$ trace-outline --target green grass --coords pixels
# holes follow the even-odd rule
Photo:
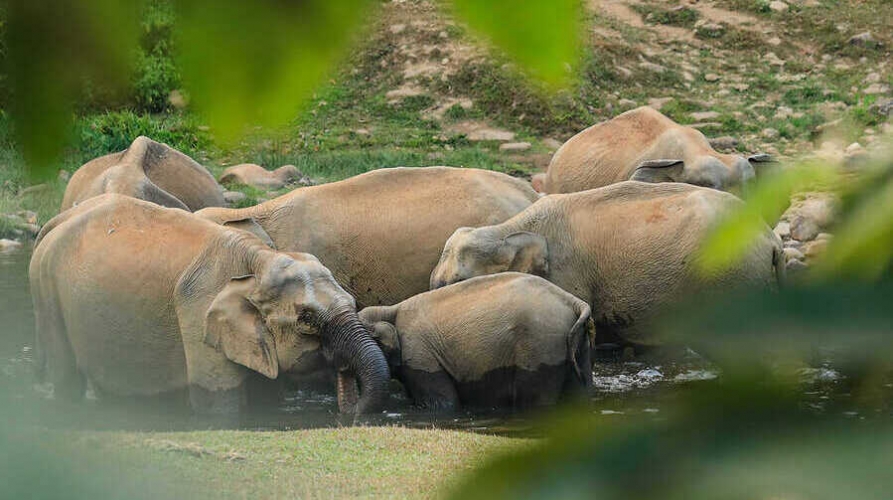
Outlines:
[[[342,498],[350,497],[431,498],[443,493],[457,479],[482,464],[492,456],[523,449],[535,441],[442,430],[417,430],[398,427],[356,427],[286,432],[212,431],[165,433],[68,433],[40,438],[40,449],[52,452],[52,456],[79,473],[95,479],[110,496],[149,498]]]

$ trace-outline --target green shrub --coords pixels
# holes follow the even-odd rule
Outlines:
[[[126,149],[137,136],[144,135],[192,156],[212,144],[208,132],[202,129],[196,118],[190,115],[171,114],[167,115],[139,115],[129,110],[119,112],[110,112],[86,117],[78,123],[76,146],[77,154],[84,160]]]
[[[169,0],[154,0],[146,3],[140,26],[143,31],[140,42],[140,48],[135,57],[134,73],[132,81],[132,98],[136,109],[151,112],[159,112],[168,108],[168,97],[171,91],[178,88],[180,84],[180,75],[174,60],[173,34],[174,18],[173,6]]]

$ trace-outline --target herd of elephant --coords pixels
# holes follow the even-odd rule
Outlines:
[[[89,161],[70,178],[60,213],[40,230],[31,262],[30,277],[37,324],[37,375],[53,384],[56,398],[81,399],[89,383],[98,398],[172,397],[200,413],[238,413],[248,405],[248,379],[300,379],[328,373],[343,412],[378,412],[388,406],[391,376],[400,381],[415,405],[431,408],[520,408],[550,404],[592,385],[592,348],[605,340],[644,347],[654,342],[648,320],[685,296],[738,286],[776,289],[783,278],[782,244],[767,225],[738,264],[707,277],[692,266],[701,240],[723,214],[743,203],[725,190],[743,188],[766,158],[718,154],[698,131],[678,125],[651,108],[639,108],[581,132],[559,148],[547,172],[529,182],[492,171],[452,167],[383,168],[337,182],[298,189],[247,209],[226,208],[221,187],[206,169],[182,153],[141,136],[126,150]]]

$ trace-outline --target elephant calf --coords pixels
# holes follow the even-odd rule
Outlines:
[[[549,194],[567,193],[596,188],[627,180],[636,180],[646,182],[682,182],[722,190],[726,190],[744,184],[755,176],[754,167],[769,160],[768,155],[758,154],[747,158],[737,155],[717,153],[699,130],[676,123],[651,107],[641,107],[621,114],[610,120],[590,127],[571,138],[555,153],[545,174],[537,174],[533,179],[535,190]]]
[[[61,207],[63,211],[87,199],[106,193],[116,193],[155,203],[163,206],[191,211],[195,211],[208,207],[226,207],[222,188],[205,168],[184,154],[162,143],[161,144],[141,135],[124,151],[107,155],[94,159],[80,167],[71,178],[67,186]]]
[[[554,404],[562,394],[572,389],[591,386],[590,341],[589,335],[590,309],[586,303],[539,277],[518,273],[501,273],[477,278],[418,295],[392,306],[369,307],[360,311],[360,318],[382,346],[394,374],[403,383],[413,400],[420,406],[453,409],[461,407],[499,407],[518,408]]]
[[[125,196],[108,194],[86,201],[50,220],[39,237],[30,265],[30,283],[35,308],[38,375],[53,383],[58,398],[77,399],[83,396],[87,379],[100,397],[141,397],[183,394],[187,390],[193,409],[205,413],[234,413],[244,404],[244,388],[250,369],[274,380],[283,372],[300,375],[320,370],[329,359],[339,371],[339,396],[344,396],[343,407],[353,406],[356,386],[353,377],[359,377],[362,390],[357,411],[374,411],[384,403],[389,375],[384,355],[357,318],[354,299],[337,284],[331,273],[310,254],[276,252],[250,233],[214,224],[181,210],[167,208]]]
[[[642,321],[651,317],[656,309],[695,293],[746,286],[776,289],[784,271],[781,242],[765,223],[762,232],[739,263],[713,277],[703,277],[693,265],[702,240],[723,214],[743,202],[729,193],[678,183],[653,184],[628,181],[602,188],[575,193],[546,196],[516,216],[501,224],[477,228],[460,228],[447,241],[439,262],[431,276],[431,288],[437,288],[476,276],[507,271],[518,271],[542,276],[590,304],[600,339],[622,340],[635,344],[654,343]]]

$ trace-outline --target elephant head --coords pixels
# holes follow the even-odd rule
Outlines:
[[[772,160],[767,154],[755,154],[746,159],[740,156],[726,156],[726,162],[713,155],[700,155],[688,161],[680,159],[659,159],[642,161],[632,173],[629,180],[647,182],[681,182],[720,190],[743,189],[756,177],[756,167]]]
[[[543,276],[548,275],[548,247],[544,237],[535,233],[524,231],[513,232],[506,234],[496,226],[479,228],[460,228],[447,240],[439,262],[432,273],[430,280],[430,288],[435,289],[477,276],[513,271]]]
[[[336,282],[329,270],[310,254],[266,252],[275,256],[256,266],[254,274],[232,278],[215,297],[206,314],[204,342],[221,350],[230,360],[271,378],[276,378],[280,372],[305,373],[319,369],[325,360],[333,363],[338,371],[339,405],[343,411],[355,408],[358,413],[379,411],[386,398],[390,376],[384,355],[359,320],[354,299]],[[355,394],[357,378],[360,385],[360,395]]]

